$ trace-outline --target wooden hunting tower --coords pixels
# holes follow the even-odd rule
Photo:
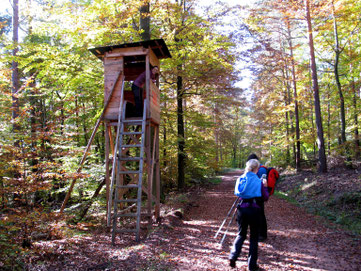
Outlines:
[[[137,242],[140,238],[140,224],[143,217],[147,217],[151,226],[153,203],[155,218],[158,219],[160,214],[160,183],[159,150],[160,97],[159,80],[153,83],[150,77],[150,66],[160,66],[159,59],[172,57],[163,39],[158,39],[89,49],[93,54],[103,61],[104,67],[104,102],[104,109],[102,117],[105,125],[105,149],[106,165],[105,170],[107,201],[107,224],[113,226],[112,235],[112,241],[114,245],[116,233],[129,232],[135,232]],[[134,109],[134,96],[127,81],[133,81],[145,70],[146,78],[143,90],[143,117],[133,117]]]

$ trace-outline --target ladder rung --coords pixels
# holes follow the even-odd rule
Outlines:
[[[138,174],[141,172],[139,171],[119,171],[119,174]]]
[[[138,119],[133,119],[129,120],[123,120],[123,123],[130,123],[134,125],[141,125],[143,121]]]
[[[138,185],[136,184],[130,184],[126,185],[116,185],[116,188],[138,188]]]
[[[118,203],[127,202],[129,203],[132,202],[134,203],[138,201],[137,199],[123,199],[115,201]]]
[[[133,232],[137,232],[137,230],[135,229],[116,229],[115,232],[118,233],[122,233]]]
[[[120,157],[119,160],[124,161],[138,161],[142,160],[142,157]]]
[[[125,213],[123,214],[116,214],[116,217],[137,217],[137,213]]]
[[[123,145],[120,147],[125,148],[140,147],[142,147],[142,144],[130,144],[128,145]]]
[[[125,135],[140,135],[144,133],[142,132],[123,132],[120,134]]]

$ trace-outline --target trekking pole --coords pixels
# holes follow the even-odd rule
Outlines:
[[[222,245],[228,232],[229,228],[233,221],[236,213],[237,213],[237,208],[235,208],[234,212],[230,221],[228,225],[227,226],[226,232],[225,232],[223,237],[222,238],[221,242],[219,243]]]
[[[227,214],[227,215],[220,227],[214,237],[214,238],[218,238],[217,237],[224,225],[227,219],[231,213],[233,209],[236,205],[239,199],[238,196],[237,198],[234,202],[232,206]]]

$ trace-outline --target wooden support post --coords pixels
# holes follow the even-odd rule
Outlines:
[[[148,172],[150,172],[148,176],[148,213],[150,216],[150,220],[151,218],[152,207],[153,199],[153,185],[154,177],[153,179],[154,173],[155,160],[156,150],[156,140],[158,136],[158,130],[156,126],[154,126],[154,131],[153,136],[154,134],[153,141],[152,156],[151,158]]]
[[[146,146],[145,146],[147,162],[147,209],[149,217],[149,224],[151,224],[151,220],[152,200],[151,181],[152,177],[152,166],[151,147],[151,127],[150,122],[151,121],[147,120],[146,131]]]
[[[108,122],[106,122],[105,125],[105,168],[105,176],[106,192],[107,210],[107,214],[106,214],[108,217],[108,209],[109,199],[110,181],[109,161],[110,149],[110,142],[111,130],[110,132],[111,127],[108,126]],[[110,225],[111,224],[107,224],[108,228]]]
[[[108,130],[109,138],[109,142],[112,155],[114,155],[114,142],[112,134],[111,126],[110,125]]]
[[[146,57],[146,79],[145,83],[146,89],[146,93],[147,111],[146,118],[149,119],[150,117],[150,79],[151,81],[150,74],[150,69],[149,54],[147,54]]]
[[[155,210],[155,218],[157,222],[159,221],[160,217],[160,176],[160,170],[159,151],[159,126],[157,126],[158,134],[157,132],[158,135],[156,139],[156,144],[155,167],[155,181],[156,191]]]

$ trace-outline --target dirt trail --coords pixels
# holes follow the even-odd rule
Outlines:
[[[150,235],[139,244],[134,242],[134,237],[117,237],[117,244],[114,248],[110,244],[110,234],[102,232],[89,236],[41,243],[40,246],[51,248],[51,254],[43,255],[43,261],[42,265],[34,263],[29,266],[30,270],[246,270],[246,258],[248,251],[248,240],[246,242],[236,269],[228,267],[228,256],[231,244],[236,235],[237,227],[235,221],[230,229],[223,246],[219,245],[220,238],[214,239],[215,234],[235,199],[233,194],[234,182],[241,172],[232,172],[224,176],[221,184],[211,187],[193,200],[193,205],[187,212],[183,220],[174,219],[173,223],[155,227]],[[361,270],[361,258],[360,243],[340,231],[326,228],[320,219],[306,213],[301,209],[273,196],[266,204],[266,214],[268,222],[268,240],[264,243],[259,243],[259,264],[262,270],[303,270],[316,271]]]
[[[333,230],[325,227],[321,220],[307,213],[284,200],[272,196],[266,204],[266,213],[269,231],[269,237],[267,241],[259,244],[259,266],[265,270],[361,270],[361,258],[360,243],[339,231]],[[171,241],[169,253],[176,262],[178,270],[232,270],[228,266],[228,255],[231,244],[236,235],[237,228],[234,222],[222,247],[219,245],[220,237],[216,241],[213,237],[235,199],[233,192],[235,179],[240,173],[234,172],[224,176],[221,184],[207,191],[198,201],[199,207],[192,208],[187,216],[188,220],[174,230],[179,233],[180,238]],[[238,270],[246,270],[246,258],[248,251],[248,240],[237,265]]]

